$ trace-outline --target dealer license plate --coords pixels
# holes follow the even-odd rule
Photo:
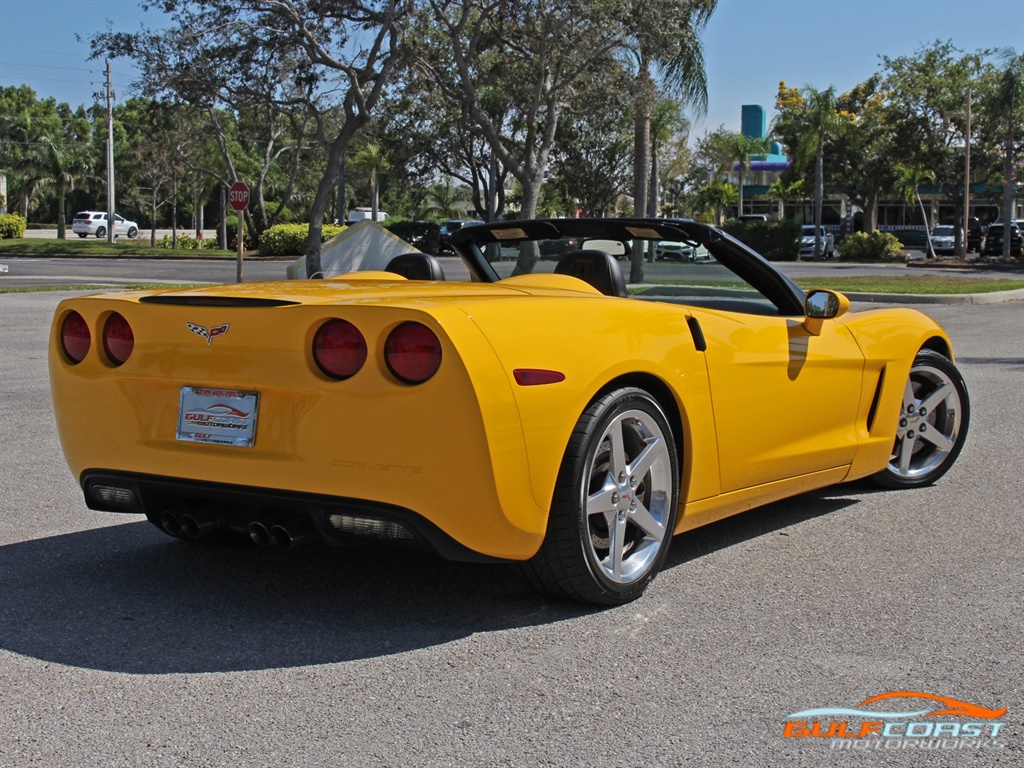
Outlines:
[[[254,445],[259,397],[259,393],[215,388],[195,387],[183,387],[181,391],[177,433],[177,440],[235,446],[250,447]]]

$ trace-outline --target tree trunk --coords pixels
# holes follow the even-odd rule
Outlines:
[[[155,237],[156,225],[157,199],[158,188],[155,182],[151,198],[151,228],[150,247],[155,249],[156,243]]]
[[[379,197],[378,178],[377,171],[371,171],[371,213],[372,219],[375,223],[378,219],[379,203]]]
[[[658,191],[660,183],[659,172],[659,162],[656,142],[651,141],[650,163],[651,161],[651,172],[649,181],[646,214],[649,218],[655,218],[659,217],[659,196]]]
[[[654,100],[655,87],[645,60],[641,65],[635,85],[635,106],[636,112],[634,130],[634,216],[642,216],[647,208],[647,195],[649,183],[650,155],[651,142],[650,137],[651,106]],[[642,283],[644,279],[644,250],[635,240],[630,259],[631,263],[629,283],[633,284]]]
[[[177,248],[177,201],[178,197],[177,174],[176,168],[172,176],[172,248]],[[243,233],[239,232],[237,236],[241,237]]]
[[[346,185],[346,158],[343,154],[339,161],[339,169],[337,177],[337,222],[343,225],[348,219],[348,209]]]
[[[738,210],[737,217],[742,216],[744,211],[744,179],[745,165],[741,158],[738,164]]]
[[[813,257],[813,261],[818,261],[821,256],[821,228],[823,201],[823,137],[819,136],[815,167],[815,181],[814,218],[815,235]]]
[[[219,240],[218,244],[220,249],[225,250],[228,248],[227,239],[227,220],[226,215],[227,207],[226,200],[227,186],[222,181],[219,186],[220,191],[219,200],[219,214],[220,218],[219,231]]]
[[[61,181],[59,181],[57,191],[58,202],[57,221],[57,238],[61,240],[66,239],[66,215],[65,211],[66,205],[66,185]]]
[[[1002,249],[1002,255],[1005,260],[1010,257],[1012,241],[1010,225],[1014,218],[1014,196],[1015,186],[1013,176],[1013,123],[1011,119],[1008,126],[1004,157],[1004,176],[1005,182],[1004,189],[1002,219],[1005,225]]]
[[[635,84],[635,88],[634,161],[634,215],[639,217],[644,215],[647,208],[651,146],[650,128],[652,105],[654,100],[655,88],[647,62],[642,62]]]
[[[523,197],[520,218],[525,219],[531,219],[535,217],[540,195],[540,190],[543,180],[542,175],[538,175],[527,183],[520,182],[523,186]],[[539,257],[539,247],[536,241],[524,241],[520,246],[520,253],[512,275],[531,274]]]
[[[928,217],[920,195],[915,190],[915,195],[920,209],[925,229],[926,251],[929,259],[934,259],[935,255],[930,235],[930,229]]]

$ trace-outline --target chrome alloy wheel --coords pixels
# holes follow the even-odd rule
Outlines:
[[[944,473],[959,452],[966,432],[968,408],[965,388],[955,368],[946,359],[934,354],[928,355],[922,353],[915,361],[905,388],[899,419],[897,434],[887,471],[892,478],[915,484],[919,481],[929,482]],[[934,358],[938,358],[944,365],[937,364]]]
[[[590,469],[585,478],[586,487],[582,489],[581,508],[585,510],[587,554],[608,580],[619,585],[628,585],[649,574],[667,537],[673,534],[667,527],[673,502],[673,470],[667,437],[651,414],[641,410],[628,410],[614,417],[598,441],[589,463]]]

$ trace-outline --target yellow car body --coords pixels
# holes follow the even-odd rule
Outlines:
[[[608,296],[569,274],[528,274],[496,281],[426,282],[370,271],[331,279],[114,293],[67,299],[55,312],[50,345],[49,367],[57,426],[67,462],[93,508],[144,513],[158,526],[163,514],[208,501],[207,523],[232,508],[216,522],[243,531],[249,522],[304,517],[322,538],[352,531],[351,518],[389,521],[450,558],[530,561],[548,536],[552,504],[573,435],[590,403],[618,386],[648,392],[664,412],[678,458],[678,512],[672,516],[675,533],[790,495],[884,471],[891,460],[912,367],[921,349],[934,350],[952,361],[951,343],[941,328],[924,314],[904,309],[846,311],[824,318],[740,313],[715,307]],[[243,447],[180,439],[184,390],[258,393],[254,443]],[[413,385],[396,378],[384,356],[389,332],[409,321],[428,327],[440,342],[440,365],[432,379]],[[354,325],[366,340],[367,362],[350,378],[335,380],[318,367],[311,350],[319,327],[337,317]],[[120,365],[104,347],[104,326],[115,313],[130,325],[134,346]],[[62,334],[72,312],[83,320],[92,342],[79,363],[69,357]],[[558,373],[558,380],[523,384],[515,376],[521,370]],[[225,328],[213,338],[198,329]],[[122,483],[126,496],[108,489]]]

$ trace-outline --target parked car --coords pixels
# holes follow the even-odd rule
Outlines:
[[[367,254],[356,273],[318,280],[220,285],[69,297],[57,307],[50,335],[49,369],[54,416],[66,459],[90,509],[143,515],[166,535],[191,542],[254,544],[284,549],[317,543],[428,548],[448,558],[518,564],[529,581],[548,595],[602,605],[623,604],[640,596],[664,564],[673,535],[785,497],[869,476],[886,488],[911,489],[932,484],[954,465],[968,432],[969,400],[947,333],[929,316],[904,307],[854,310],[846,296],[831,290],[803,291],[773,264],[722,230],[684,219],[605,219],[508,220],[464,227],[450,236],[467,277],[448,282],[436,256]],[[628,296],[620,262],[600,244],[682,242],[709,252],[730,276],[730,287],[678,286],[671,296]],[[502,278],[484,255],[489,245],[576,240],[581,249],[564,253],[553,270]],[[811,494],[801,504],[833,509],[830,497]],[[189,570],[189,552],[165,554]]]
[[[373,213],[372,208],[366,207],[360,207],[349,211],[349,218],[345,224],[353,223],[364,220],[373,220]],[[381,222],[388,220],[390,218],[388,213],[378,210],[377,214],[376,221]]]
[[[754,223],[760,223],[767,222],[768,218],[767,214],[746,214],[738,216],[738,221],[745,224]]]
[[[107,212],[83,211],[76,214],[72,223],[72,229],[81,239],[93,235],[101,239],[108,236]],[[139,232],[139,228],[136,222],[124,219],[121,215],[115,214],[115,224],[114,233],[115,237],[124,235],[131,239],[137,238]]]
[[[989,225],[984,238],[981,250],[982,256],[1000,256],[1003,252],[1003,242],[1005,235],[1005,230],[1009,229],[1011,233],[1010,256],[1018,256],[1022,255],[1022,230],[1015,221],[1010,221],[1008,225],[1001,221],[996,221]]]
[[[812,225],[805,225],[801,227],[801,233],[800,256],[813,256],[815,245],[815,227]],[[834,235],[823,227],[820,230],[820,254],[826,258],[833,258],[835,254]]]
[[[686,243],[681,242],[663,241],[659,241],[655,248],[655,259],[658,261],[694,261],[694,247]]]
[[[439,251],[445,253],[450,253],[452,250],[450,243],[450,236],[464,226],[479,223],[477,220],[448,220],[441,223],[439,227]]]
[[[931,242],[933,251],[937,254],[943,253],[954,254],[957,233],[955,227],[951,225],[938,225],[933,228],[931,235]]]

